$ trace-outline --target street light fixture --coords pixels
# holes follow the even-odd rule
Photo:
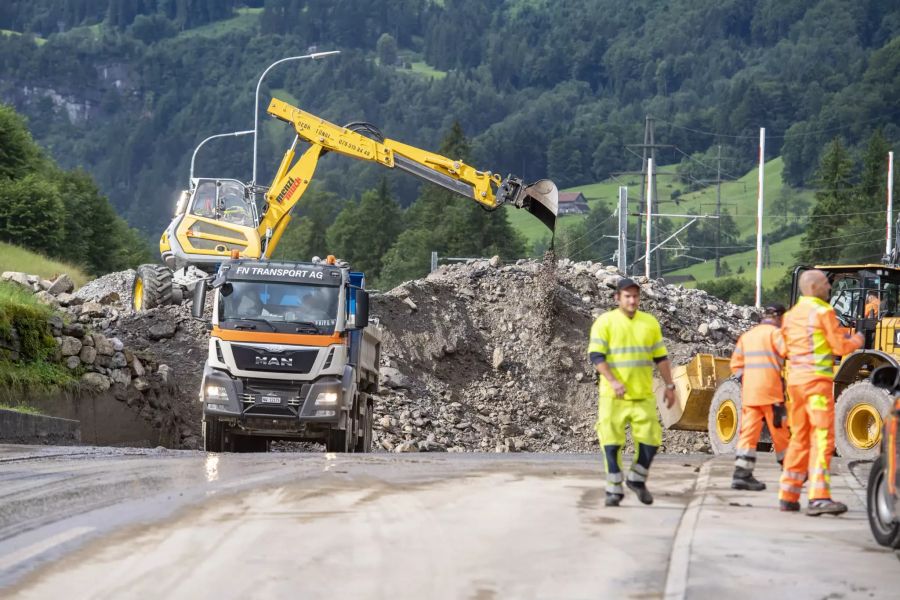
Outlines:
[[[289,61],[305,59],[315,59],[341,53],[337,49],[336,51],[318,52],[305,55],[288,57],[275,61],[266,68],[260,76],[256,87],[254,113],[253,164],[251,185],[255,186],[257,179],[257,155],[259,100],[259,94],[262,81],[271,69],[280,64]]]
[[[225,137],[237,137],[254,133],[254,130],[243,130],[245,131],[240,131],[218,134],[213,135],[206,138],[197,145],[192,156],[190,166],[190,172],[188,186],[190,189],[194,178],[194,166],[196,157],[201,147],[207,142],[213,139]]]

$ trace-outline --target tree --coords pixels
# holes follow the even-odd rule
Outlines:
[[[816,193],[816,203],[810,216],[810,223],[803,237],[801,249],[797,256],[798,261],[804,264],[812,264],[838,261],[843,246],[847,243],[838,233],[846,219],[847,207],[853,206],[852,163],[846,149],[839,138],[835,138],[829,145],[824,154],[820,164],[817,184],[820,190]]]
[[[394,66],[398,61],[398,50],[396,41],[393,36],[387,33],[383,33],[379,38],[376,45],[376,51],[378,56],[379,62],[382,66]]]
[[[61,249],[64,223],[64,206],[58,189],[50,183],[33,174],[20,179],[0,183],[0,240],[46,254],[58,254]]]
[[[21,178],[39,168],[42,157],[41,151],[32,139],[23,118],[10,107],[0,104],[0,180]]]
[[[308,261],[314,256],[324,257],[331,253],[326,237],[327,230],[343,207],[344,203],[337,195],[310,186],[296,205],[294,211],[294,218],[286,230],[273,256],[281,260]]]
[[[359,204],[350,203],[342,209],[326,233],[328,247],[332,253],[349,261],[354,269],[362,271],[373,281],[379,277],[382,265],[382,259],[397,239],[402,227],[402,211],[392,197],[386,179],[382,178],[378,188],[364,193]]]

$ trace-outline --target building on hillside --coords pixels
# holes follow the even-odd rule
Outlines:
[[[585,197],[581,192],[559,192],[558,203],[558,215],[573,214],[587,214],[590,210]]]

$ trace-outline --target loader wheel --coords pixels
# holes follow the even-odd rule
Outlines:
[[[849,386],[836,400],[835,413],[835,446],[840,456],[856,460],[873,460],[878,456],[883,427],[883,419],[889,412],[891,405],[890,396],[886,391],[873,385],[867,381],[860,381]]]
[[[730,379],[720,384],[715,393],[710,405],[708,421],[708,430],[710,441],[710,445],[715,455],[734,453],[739,438],[741,407],[741,386],[737,381]]]
[[[203,432],[204,449],[208,452],[215,452],[219,453],[225,451],[225,428],[216,418],[203,419],[202,424]]]
[[[132,307],[134,311],[138,312],[173,303],[172,273],[167,267],[160,265],[145,264],[138,267],[132,287]]]
[[[867,489],[867,513],[870,526],[873,536],[880,545],[895,549],[900,549],[900,523],[892,517],[889,503],[893,501],[887,493],[887,478],[894,475],[886,473],[885,459],[883,455],[877,458],[873,464],[870,472]]]

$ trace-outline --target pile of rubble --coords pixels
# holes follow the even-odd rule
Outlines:
[[[586,355],[589,328],[597,315],[614,307],[613,290],[620,276],[615,268],[589,262],[523,260],[504,266],[497,257],[439,268],[424,279],[410,281],[386,293],[373,296],[372,311],[383,331],[382,389],[376,401],[375,442],[382,451],[491,451],[583,452],[599,450],[593,427],[596,409],[596,375]],[[133,271],[102,276],[74,293],[45,287],[45,282],[29,283],[42,300],[64,311],[89,331],[95,348],[97,336],[120,341],[132,354],[119,349],[88,370],[112,378],[123,356],[131,372],[131,386],[139,380],[129,356],[136,356],[143,367],[164,371],[174,385],[170,401],[158,409],[175,414],[183,447],[198,447],[201,415],[196,397],[209,338],[203,323],[192,320],[189,305],[162,307],[135,314],[128,307]],[[659,318],[670,356],[676,365],[687,362],[697,351],[728,355],[738,335],[759,320],[753,309],[725,303],[699,290],[691,290],[641,278],[642,308]],[[665,431],[662,451],[673,453],[709,451],[706,433]],[[91,352],[81,355],[88,343],[83,336],[77,356],[83,369]],[[77,345],[69,340],[68,353]]]
[[[36,298],[57,311],[47,322],[57,344],[57,360],[79,376],[76,392],[90,394],[109,393],[132,408],[145,420],[166,433],[165,437],[184,447],[198,447],[197,425],[200,413],[192,414],[182,400],[184,393],[180,393],[175,370],[167,364],[175,358],[171,352],[148,352],[145,345],[131,343],[133,336],[127,327],[120,329],[119,324],[128,322],[123,301],[124,287],[130,290],[130,280],[127,284],[121,273],[92,282],[75,293],[72,280],[64,274],[51,281],[20,272],[3,272],[0,280],[11,282],[33,292]],[[11,348],[10,357],[15,361],[18,357],[15,348]],[[176,321],[167,318],[166,330]],[[171,337],[161,333],[156,339]]]
[[[384,329],[382,382],[386,390],[377,406],[376,441],[386,451],[528,451],[581,452],[599,449],[593,427],[596,410],[596,375],[586,356],[590,325],[598,315],[614,306],[613,290],[621,275],[612,267],[589,262],[544,262],[525,260],[503,267],[497,258],[441,267],[425,279],[408,282],[375,299],[374,310]],[[729,353],[738,335],[760,319],[753,309],[725,303],[699,290],[692,290],[642,278],[642,309],[659,317],[670,356],[676,364],[686,363],[696,352]],[[706,434],[665,431],[662,451],[681,453],[709,451]]]

